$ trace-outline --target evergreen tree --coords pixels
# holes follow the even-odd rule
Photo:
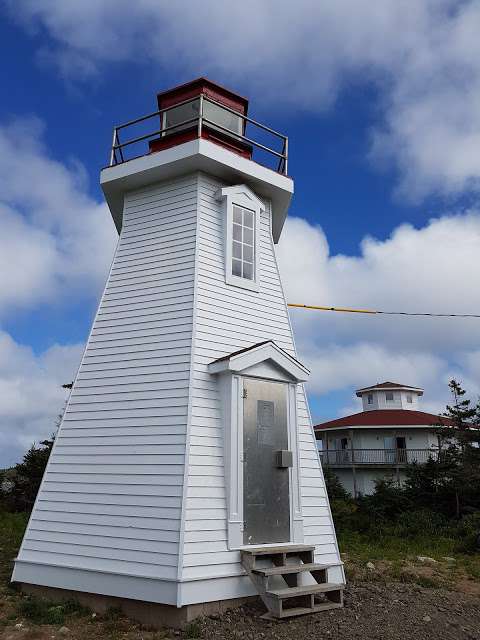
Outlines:
[[[16,512],[31,511],[43,476],[54,441],[54,436],[52,435],[51,439],[43,440],[38,448],[34,443],[25,454],[22,461],[3,473],[3,480],[0,487],[1,502],[7,510]]]
[[[443,478],[444,490],[449,490],[454,500],[454,510],[456,518],[480,508],[480,402],[473,406],[470,399],[465,397],[465,391],[457,381],[453,379],[448,383],[453,399],[452,405],[447,405],[446,410],[443,415],[447,419],[442,421],[438,431],[440,443],[439,467],[443,472]]]

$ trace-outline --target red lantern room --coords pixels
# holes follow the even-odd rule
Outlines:
[[[252,158],[252,146],[243,139],[248,108],[248,100],[216,83],[202,77],[160,93],[157,96],[160,119],[161,137],[150,141],[150,152],[156,152],[198,138],[207,139],[248,159]]]

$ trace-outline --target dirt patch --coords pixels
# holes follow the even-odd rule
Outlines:
[[[462,593],[468,594],[480,598],[480,583],[472,580],[466,579],[461,579],[456,582],[456,590]]]

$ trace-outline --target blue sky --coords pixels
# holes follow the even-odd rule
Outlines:
[[[250,97],[250,115],[290,136],[290,171],[295,180],[295,195],[278,253],[288,298],[299,303],[479,313],[478,293],[480,225],[478,206],[480,127],[480,48],[477,42],[480,13],[479,2],[386,1],[376,7],[363,2],[318,3],[306,0],[274,12],[272,1],[247,2],[241,12],[234,3],[209,0],[203,9],[215,18],[206,23],[188,11],[188,2],[170,4],[145,0],[136,4],[109,0],[58,3],[51,0],[0,0],[1,83],[0,120],[0,263],[4,277],[0,286],[0,467],[15,460],[30,442],[48,434],[65,398],[59,384],[72,380],[96,307],[116,238],[98,184],[99,169],[107,163],[112,125],[154,110],[156,92],[204,74]],[[318,420],[355,410],[353,389],[385,379],[426,387],[424,408],[437,409],[445,403],[447,378],[457,374],[475,396],[480,372],[479,330],[474,321],[456,321],[326,316],[312,312],[292,312],[299,350],[313,370],[310,392],[312,412]]]

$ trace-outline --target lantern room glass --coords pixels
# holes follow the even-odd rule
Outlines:
[[[162,135],[166,135],[184,130],[189,129],[197,125],[200,112],[200,99],[196,99],[189,102],[176,106],[170,108],[164,112],[162,120],[162,129],[168,129],[167,131],[163,131]],[[209,101],[207,97],[203,99],[203,118],[209,122],[204,122],[206,126],[219,131],[226,129],[235,134],[242,134],[243,125],[241,116],[230,111],[215,103]],[[216,124],[220,126],[215,127]]]

